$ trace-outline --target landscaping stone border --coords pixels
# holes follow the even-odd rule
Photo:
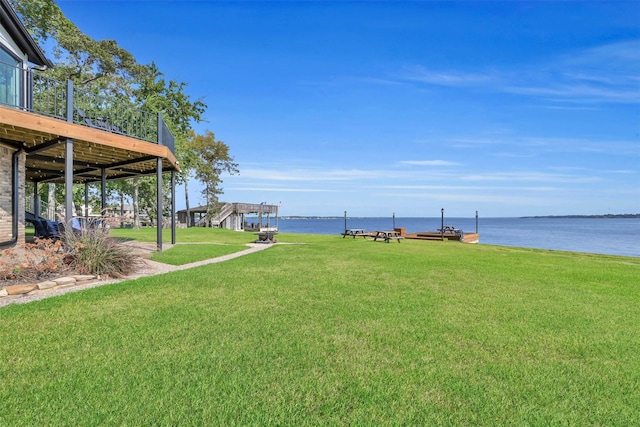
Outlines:
[[[36,283],[19,284],[3,286],[0,289],[0,303],[7,299],[13,300],[37,294],[44,292],[62,289],[79,285],[86,284],[99,279],[99,276],[89,275],[72,275],[68,276],[52,279]]]

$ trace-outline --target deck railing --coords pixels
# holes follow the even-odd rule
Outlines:
[[[238,203],[233,203],[234,212],[251,213],[259,213],[266,214],[277,213],[278,209],[278,205],[260,204]]]
[[[16,72],[12,72],[9,64],[1,63],[0,68],[10,71],[5,74],[21,78],[23,84],[0,78],[0,92],[21,92],[22,96],[0,97],[0,105],[23,109],[36,114],[47,116],[101,130],[167,146],[175,154],[174,137],[159,113],[151,113],[141,109],[129,99],[123,96],[107,96],[96,89],[86,90],[75,87],[71,80],[64,83],[51,78],[42,72],[31,68],[27,69],[16,68]]]

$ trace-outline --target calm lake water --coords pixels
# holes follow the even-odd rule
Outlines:
[[[640,257],[640,218],[479,218],[480,244],[498,245],[592,253]],[[345,227],[345,218],[323,218],[287,219],[279,218],[279,231],[312,234],[341,234]],[[440,229],[441,218],[401,218],[395,217],[395,227],[405,227],[408,233]],[[389,229],[393,228],[393,218],[347,217],[347,228],[362,228],[368,231]],[[445,218],[445,225],[451,225],[469,232],[475,232],[475,218]]]

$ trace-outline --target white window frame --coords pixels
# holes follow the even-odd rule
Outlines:
[[[23,61],[15,55],[11,51],[0,43],[0,105],[2,105],[20,108],[24,107],[24,85],[22,69]],[[7,61],[12,61],[12,63]]]

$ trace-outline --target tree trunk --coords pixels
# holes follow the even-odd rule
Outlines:
[[[48,183],[48,208],[47,212],[49,220],[53,221],[57,221],[56,214],[56,208],[55,187],[55,183]]]
[[[210,210],[209,195],[208,189],[208,185],[206,185],[207,192],[206,201],[207,206],[206,213],[206,221],[205,223],[208,228],[212,228],[212,223]]]
[[[192,227],[190,213],[189,195],[188,186],[189,177],[187,174],[185,177],[185,184],[184,182],[185,188],[185,192],[186,212],[186,223],[187,227]]]
[[[120,227],[123,228],[124,228],[124,201],[125,203],[124,196],[124,192],[120,191]]]

